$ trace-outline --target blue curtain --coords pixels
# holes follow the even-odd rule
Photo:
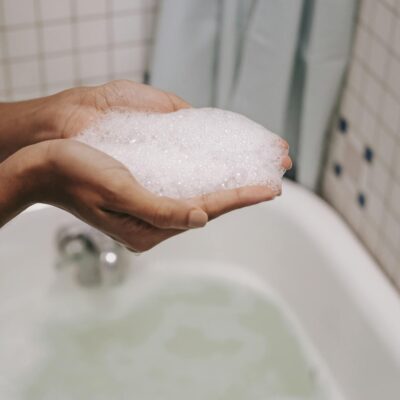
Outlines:
[[[214,106],[239,112],[255,120],[288,140],[296,167],[296,177],[299,182],[312,189],[317,185],[328,123],[337,98],[350,49],[357,0],[161,0],[150,74],[152,84],[163,89],[175,92],[196,106]]]

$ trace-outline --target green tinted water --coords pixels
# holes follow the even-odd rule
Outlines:
[[[20,399],[39,400],[116,400],[125,399],[152,400],[266,400],[311,400],[327,398],[319,383],[311,355],[305,352],[291,325],[287,320],[280,307],[262,293],[245,286],[212,278],[182,278],[168,281],[149,290],[120,313],[109,313],[96,307],[72,320],[61,318],[45,325],[42,339],[45,357],[40,362],[21,388]]]

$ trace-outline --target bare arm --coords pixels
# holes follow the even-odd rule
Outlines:
[[[216,193],[184,201],[156,196],[142,187],[122,164],[105,154],[76,141],[65,139],[60,139],[43,142],[26,147],[16,152],[0,165],[0,226],[5,224],[28,206],[36,202],[42,202],[54,205],[66,210],[86,222],[108,234],[134,251],[146,251],[166,239],[189,229],[203,226],[211,219],[231,210],[271,199],[278,194],[265,187],[252,187]]]

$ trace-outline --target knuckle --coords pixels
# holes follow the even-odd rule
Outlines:
[[[160,227],[165,227],[170,226],[173,221],[174,217],[174,213],[172,207],[164,202],[161,202],[159,206],[156,207],[154,212],[153,221],[154,225]]]

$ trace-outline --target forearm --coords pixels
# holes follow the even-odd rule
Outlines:
[[[54,138],[54,130],[51,125],[51,121],[46,118],[47,110],[49,107],[51,99],[50,97],[31,100],[12,103],[0,103],[0,162],[8,157],[16,151],[25,146],[45,140]]]
[[[23,148],[15,153],[0,164],[0,227],[17,215],[30,205],[39,201],[45,166],[45,152],[42,146],[35,145]]]

